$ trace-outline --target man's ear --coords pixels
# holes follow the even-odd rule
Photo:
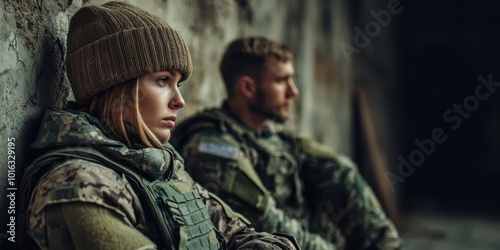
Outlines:
[[[256,88],[256,82],[249,76],[243,76],[239,78],[237,82],[237,86],[241,94],[248,99],[252,99],[255,95],[257,89]]]

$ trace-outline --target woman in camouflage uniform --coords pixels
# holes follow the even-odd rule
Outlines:
[[[294,239],[286,236],[258,233],[247,227],[247,221],[193,181],[184,170],[183,160],[168,143],[170,131],[175,125],[176,111],[185,105],[178,88],[181,82],[188,78],[192,70],[189,52],[181,36],[161,19],[126,3],[111,2],[103,5],[83,7],[72,17],[68,36],[67,73],[77,102],[64,109],[52,108],[46,112],[36,139],[32,146],[43,154],[26,169],[21,186],[23,201],[19,219],[23,241],[33,248],[48,249],[223,249],[295,249]]]

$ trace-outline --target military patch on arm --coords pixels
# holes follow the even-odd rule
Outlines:
[[[236,146],[234,146],[218,142],[216,142],[208,140],[201,140],[198,146],[198,152],[226,159],[233,160],[237,160],[239,156],[239,148]]]

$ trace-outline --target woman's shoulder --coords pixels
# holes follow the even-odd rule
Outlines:
[[[120,175],[110,168],[102,164],[96,162],[80,159],[71,158],[57,163],[52,165],[51,169],[42,177],[40,183],[43,180],[50,180],[58,182],[64,182],[73,181],[78,182],[85,181],[92,182],[99,181],[105,179],[108,181],[113,180],[119,178],[121,179]]]
[[[45,174],[40,179],[33,192],[30,204],[30,209],[32,214],[39,214],[47,205],[75,202],[80,202],[91,203],[109,208],[113,210],[131,222],[135,223],[135,215],[133,207],[133,197],[135,196],[126,178],[104,165],[89,161],[80,159],[68,159],[54,166]]]

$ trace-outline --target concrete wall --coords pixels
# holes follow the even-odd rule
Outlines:
[[[169,0],[130,1],[163,18],[183,35],[191,51],[195,71],[182,89],[187,104],[180,114],[181,119],[205,107],[218,105],[225,97],[224,87],[218,72],[218,63],[225,46],[236,37],[247,35],[262,35],[289,44],[297,51],[296,67],[298,87],[301,91],[290,126],[335,148],[340,152],[350,154],[352,145],[351,138],[351,93],[352,85],[351,68],[339,49],[339,42],[351,40],[350,28],[347,16],[347,1],[334,0]],[[66,49],[65,45],[69,19],[82,4],[99,4],[105,1],[57,0],[43,1],[27,0],[23,1],[5,0],[0,2],[0,112],[1,116],[0,131],[0,198],[1,204],[0,225],[0,240],[5,242],[8,199],[7,138],[15,138],[15,185],[19,184],[22,170],[32,159],[29,146],[34,137],[44,110],[51,105],[63,106],[72,96],[64,71],[63,61]]]

